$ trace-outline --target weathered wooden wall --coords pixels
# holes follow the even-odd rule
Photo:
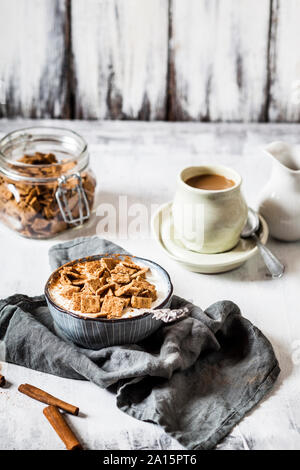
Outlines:
[[[299,44],[300,0],[0,0],[0,78],[5,89],[6,104],[0,104],[0,116],[48,117],[61,118],[169,120],[235,121],[300,121],[300,103],[293,100],[293,84],[300,79],[300,53]]]
[[[4,116],[45,117],[61,117],[69,113],[68,79],[67,66],[68,57],[67,38],[66,31],[67,27],[66,2],[62,0],[0,0],[0,78],[4,85],[6,93],[6,106],[0,105],[0,111]]]
[[[87,118],[122,118],[165,119],[168,60],[168,1],[164,0],[74,0],[72,4],[72,39],[74,63],[74,74],[76,79],[75,100],[75,106],[76,116]]]

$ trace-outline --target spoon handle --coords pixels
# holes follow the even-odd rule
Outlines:
[[[255,239],[257,246],[264,261],[269,271],[273,278],[279,278],[283,275],[285,268],[284,266],[267,247],[263,245],[259,239],[256,235],[253,235],[254,240]]]

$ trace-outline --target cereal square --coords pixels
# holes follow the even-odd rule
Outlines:
[[[70,279],[68,277],[64,272],[62,272],[60,277],[60,281],[62,286],[69,285],[73,284],[72,283]]]
[[[139,283],[135,280],[134,279],[131,283],[124,286],[116,290],[115,293],[116,296],[127,295],[135,295],[145,289],[145,287],[139,285]]]
[[[111,273],[111,280],[120,284],[126,284],[130,283],[130,277],[128,273]]]
[[[156,287],[152,284],[144,280],[134,281],[133,279],[132,283],[135,282],[137,286],[141,287],[139,292],[141,292],[144,290],[148,290],[151,296],[152,300],[156,300],[157,298]]]
[[[103,304],[102,303],[101,313],[106,314],[111,317],[120,317],[122,313],[124,307],[126,303],[125,299],[118,298],[114,296],[107,296],[109,295],[105,296]]]
[[[61,289],[61,295],[69,299],[71,299],[73,295],[73,293],[79,292],[80,291],[80,287],[68,285],[69,286],[63,286]]]
[[[141,269],[133,274],[131,275],[131,279],[138,278],[138,277],[143,278],[145,278],[147,270],[148,272],[150,268],[146,267],[142,269]]]
[[[88,285],[86,283],[83,288],[82,287],[81,292],[82,294],[95,295],[94,291],[90,289]]]
[[[68,266],[64,268],[63,272],[71,279],[76,279],[81,278],[81,274],[74,268],[72,266]]]
[[[101,268],[98,269],[93,272],[93,277],[96,277],[101,278],[105,270],[102,266]]]
[[[84,313],[96,313],[100,312],[100,299],[98,296],[92,295],[88,295],[85,294],[81,295],[81,312]]]
[[[85,266],[85,269],[86,273],[92,274],[96,271],[103,268],[102,267],[99,259],[94,261],[88,261]]]
[[[147,289],[146,289],[138,294],[140,295],[138,296],[143,297],[150,297],[151,299],[152,295],[151,297],[151,292]]]
[[[101,286],[102,288],[103,283],[101,282],[99,278],[89,278],[85,283],[85,287],[95,293]]]
[[[81,293],[73,293],[72,298],[71,308],[76,311],[80,311],[81,307]]]
[[[151,308],[152,300],[151,298],[142,297],[132,296],[131,301],[131,303],[132,307],[137,308]]]
[[[114,283],[107,283],[105,284],[99,288],[98,288],[96,293],[98,294],[96,295],[100,295],[104,292],[110,288],[114,288]]]
[[[109,270],[110,271],[114,269],[115,267],[119,262],[120,261],[113,258],[102,258],[101,260],[101,264],[104,268]]]
[[[139,270],[141,269],[141,267],[133,262],[131,258],[128,256],[126,256],[122,262],[123,265],[132,269]]]
[[[112,272],[113,273],[119,273],[132,275],[133,274],[137,271],[136,270],[125,266],[121,263],[119,263],[114,269]]]

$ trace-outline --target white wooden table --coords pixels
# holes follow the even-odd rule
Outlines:
[[[118,122],[80,122],[54,121],[50,124],[69,127],[81,133],[90,144],[91,164],[98,179],[98,191],[95,209],[102,203],[118,204],[118,195],[128,195],[128,206],[134,203],[142,203],[150,210],[151,204],[159,204],[171,199],[175,189],[175,176],[185,165],[217,162],[234,167],[244,178],[244,192],[250,206],[254,204],[258,191],[267,180],[271,164],[261,153],[260,146],[277,138],[297,143],[300,129],[299,125],[283,125],[185,124]],[[288,267],[282,280],[270,280],[258,255],[236,271],[218,275],[202,275],[186,271],[162,253],[151,236],[149,227],[144,227],[140,236],[135,239],[124,236],[117,242],[132,252],[157,261],[169,271],[177,294],[190,299],[204,308],[219,299],[231,299],[239,305],[245,317],[251,320],[272,342],[282,370],[280,377],[271,395],[243,420],[218,447],[229,449],[300,449],[300,323],[299,300],[300,243],[286,244],[272,241],[268,244]],[[159,427],[134,420],[117,409],[113,395],[91,383],[60,378],[2,362],[1,373],[7,377],[10,386],[0,390],[0,449],[62,449],[62,444],[42,414],[42,405],[19,393],[16,389],[20,383],[28,382],[79,406],[83,413],[81,417],[69,417],[70,422],[88,449],[181,449],[180,445],[164,433]],[[0,249],[1,269],[0,298],[6,297],[17,292],[32,295],[41,294],[50,271],[47,254],[49,247],[57,242],[78,236],[95,235],[101,219],[99,213],[80,231],[66,233],[52,241],[35,241],[21,238],[1,225],[0,232]],[[0,121],[0,135],[17,128],[39,123],[35,121]]]

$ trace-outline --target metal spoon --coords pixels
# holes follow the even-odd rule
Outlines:
[[[252,209],[248,207],[248,216],[247,221],[243,230],[240,237],[245,239],[252,237],[255,241],[262,257],[269,271],[273,278],[279,278],[283,275],[285,268],[283,264],[277,259],[271,251],[262,244],[257,234],[260,226],[260,222],[258,214]]]

